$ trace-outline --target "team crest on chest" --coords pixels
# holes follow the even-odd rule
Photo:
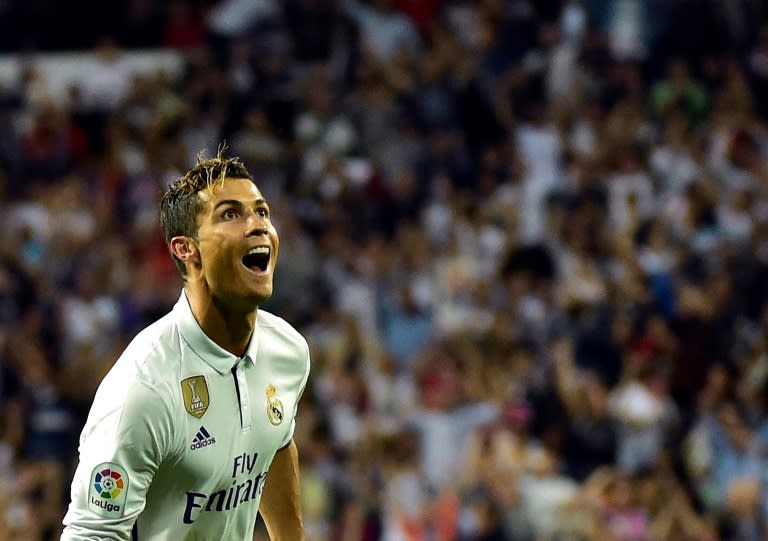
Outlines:
[[[209,393],[206,380],[202,374],[184,379],[180,382],[181,386],[184,404],[186,411],[193,416],[199,419],[204,415],[208,408],[210,403]]]
[[[276,388],[271,384],[266,387],[266,397],[267,415],[269,420],[272,425],[276,426],[282,423],[284,416],[284,410],[283,405],[279,398],[276,395]]]

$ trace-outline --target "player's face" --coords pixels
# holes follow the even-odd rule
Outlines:
[[[217,183],[211,191],[200,192],[200,196],[206,203],[198,218],[198,237],[202,280],[208,287],[215,300],[235,309],[251,310],[271,296],[273,288],[273,275],[279,251],[279,237],[271,221],[269,206],[256,186],[248,179],[227,179],[222,183]]]

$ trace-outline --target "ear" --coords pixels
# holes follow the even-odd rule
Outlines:
[[[172,254],[186,264],[199,261],[199,254],[196,243],[190,237],[182,236],[172,237],[170,244],[170,250]]]

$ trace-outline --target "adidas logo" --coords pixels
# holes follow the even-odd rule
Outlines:
[[[216,441],[214,437],[208,432],[204,426],[201,426],[193,440],[191,446],[190,444],[190,449],[193,450],[199,449],[206,446],[213,445]]]

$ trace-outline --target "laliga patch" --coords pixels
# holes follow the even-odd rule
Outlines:
[[[88,499],[89,508],[100,516],[111,518],[118,518],[123,516],[125,512],[125,505],[129,480],[126,470],[115,463],[103,463],[95,467],[91,475]]]

